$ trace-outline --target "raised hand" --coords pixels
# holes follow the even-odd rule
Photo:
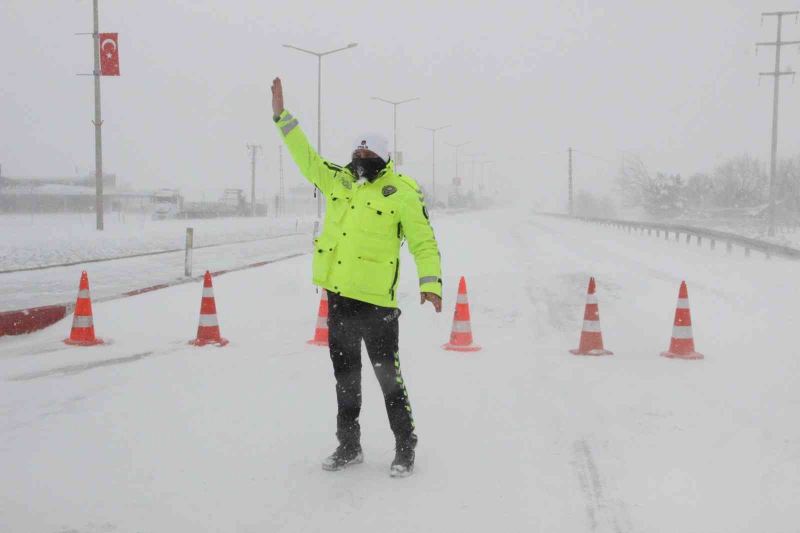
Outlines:
[[[277,117],[283,112],[284,108],[284,101],[283,94],[282,83],[280,78],[274,78],[271,89],[272,91],[272,105],[273,115]]]

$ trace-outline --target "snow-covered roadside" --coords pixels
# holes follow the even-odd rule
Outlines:
[[[35,271],[0,274],[0,312],[5,311],[27,309],[33,307],[74,302],[82,269],[88,271],[92,297],[96,299],[117,296],[127,292],[184,279],[184,252],[177,252],[152,256],[137,257]],[[247,242],[197,249],[193,253],[193,275],[202,274],[205,270],[216,271],[232,269],[259,262],[307,252],[311,244],[311,235],[293,234]]]
[[[94,214],[1,215],[0,220],[4,234],[0,242],[0,271],[67,263],[184,248],[187,227],[194,227],[194,246],[201,246],[256,239],[290,233],[309,233],[313,227],[313,217],[296,217],[274,218],[270,217],[187,220],[152,220],[148,214],[108,214],[103,232],[96,232]]]

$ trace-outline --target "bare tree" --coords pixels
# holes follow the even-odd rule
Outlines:
[[[648,195],[648,191],[652,190],[652,184],[653,180],[640,157],[636,156],[629,156],[624,159],[618,175],[617,186],[625,206],[632,207],[643,206]]]
[[[714,188],[714,196],[715,204],[720,207],[752,207],[760,205],[767,201],[767,194],[768,178],[760,161],[748,155],[743,155],[725,161],[714,170],[712,177]]]

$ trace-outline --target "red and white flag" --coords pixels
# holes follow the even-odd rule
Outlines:
[[[101,76],[120,76],[119,64],[118,41],[118,33],[100,33],[99,36],[100,63],[101,67],[100,72]]]

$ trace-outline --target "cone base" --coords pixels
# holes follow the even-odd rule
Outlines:
[[[87,340],[75,340],[67,338],[63,340],[64,344],[75,346],[92,346],[105,344],[105,341],[101,339]]]
[[[217,340],[203,339],[194,339],[188,342],[190,345],[199,346],[205,346],[210,344],[214,344],[220,347],[226,346],[229,342],[227,339],[221,338]]]
[[[442,346],[445,350],[449,351],[466,352],[475,352],[483,349],[479,346],[473,344],[464,346],[459,345],[455,345],[448,343]]]
[[[613,352],[603,349],[595,349],[586,351],[582,351],[579,349],[574,349],[569,352],[575,355],[590,356],[596,356],[613,355]]]
[[[692,352],[685,354],[680,354],[669,352],[661,352],[660,356],[674,359],[678,359],[697,360],[704,359],[704,355],[696,352]]]
[[[306,344],[323,347],[328,347],[330,342],[326,341],[313,339],[306,341]]]

